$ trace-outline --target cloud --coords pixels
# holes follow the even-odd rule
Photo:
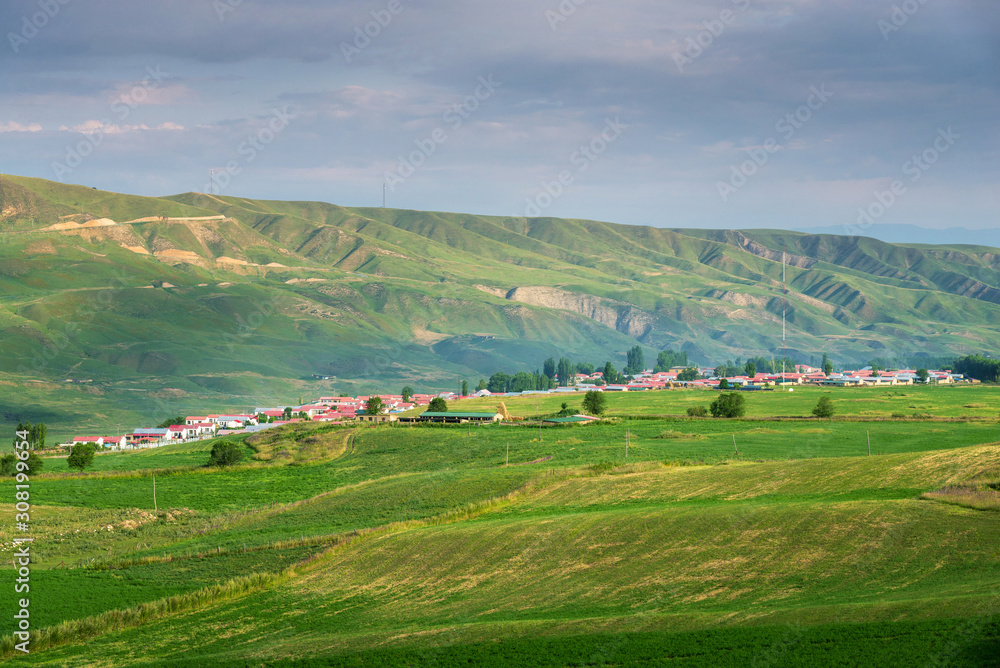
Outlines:
[[[96,120],[89,120],[72,126],[63,125],[59,129],[60,131],[78,133],[89,135],[100,133],[107,135],[113,135],[144,131],[180,131],[185,130],[185,126],[172,122],[167,122],[152,126],[144,124],[133,125],[127,124],[117,124]]]
[[[7,123],[0,123],[0,133],[25,132],[31,132],[29,133],[40,132],[43,130],[42,126],[38,123],[31,123],[27,125],[24,125],[14,121],[11,121]]]

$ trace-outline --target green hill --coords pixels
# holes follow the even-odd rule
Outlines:
[[[664,347],[686,350],[693,360],[709,364],[740,356],[781,354],[782,252],[787,254],[788,353],[804,362],[825,352],[843,364],[900,354],[950,355],[997,349],[1000,342],[1000,251],[982,247],[894,245],[864,238],[771,231],[674,230],[577,220],[525,219],[383,209],[346,208],[324,203],[261,201],[190,193],[161,199],[122,195],[28,178],[4,176],[0,192],[0,382],[33,383],[19,400],[4,399],[0,410],[9,419],[36,419],[52,404],[99,406],[103,415],[155,415],[205,404],[238,407],[249,403],[284,402],[320,391],[397,391],[403,384],[443,390],[499,371],[534,370],[548,355],[622,366],[625,351],[638,342],[647,347],[647,360]],[[334,381],[312,382],[313,375],[337,377]]]

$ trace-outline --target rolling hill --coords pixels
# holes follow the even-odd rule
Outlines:
[[[207,403],[237,407],[328,391],[397,391],[402,384],[444,389],[503,370],[536,369],[548,355],[621,365],[627,349],[639,342],[650,356],[667,347],[685,350],[693,360],[708,364],[739,356],[781,354],[782,252],[787,254],[788,355],[806,362],[824,352],[843,364],[902,354],[948,355],[997,349],[1000,340],[1000,250],[985,247],[900,245],[864,238],[763,230],[682,230],[578,220],[509,218],[386,209],[347,208],[325,203],[265,201],[191,193],[161,198],[130,196],[29,178],[4,176],[0,190],[0,382],[18,387],[20,395],[0,407],[7,419],[44,419],[53,402],[87,420],[96,404],[105,423],[137,414],[160,415]],[[314,375],[336,377],[331,381],[310,381]]]

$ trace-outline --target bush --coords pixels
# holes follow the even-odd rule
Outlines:
[[[687,408],[687,415],[690,417],[705,417],[708,413],[707,409],[703,406],[696,406]]]
[[[242,450],[238,444],[230,441],[216,443],[213,447],[210,455],[209,466],[220,466],[218,467],[230,466],[238,463],[243,459],[243,454]]]
[[[606,408],[607,399],[603,391],[590,390],[585,395],[583,402],[583,409],[590,415],[598,416],[604,413]]]
[[[812,413],[815,417],[822,418],[829,418],[833,416],[835,412],[832,400],[828,397],[821,397],[816,406],[812,411]]]
[[[746,413],[745,402],[745,398],[740,394],[735,392],[721,394],[711,405],[710,410],[713,417],[734,418],[742,417]]]
[[[71,452],[67,460],[68,467],[80,469],[81,470],[92,464],[97,447],[96,443],[81,443],[72,446]]]
[[[440,397],[435,397],[430,403],[427,410],[430,412],[438,412],[442,413],[448,410],[446,401]]]

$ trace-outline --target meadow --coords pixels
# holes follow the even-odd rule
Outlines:
[[[748,417],[737,421],[679,417],[705,393],[684,391],[611,395],[611,421],[579,426],[296,428],[248,440],[246,463],[222,471],[205,468],[210,441],[99,457],[92,472],[64,474],[55,458],[32,484],[35,563],[32,574],[32,628],[45,629],[22,662],[32,665],[272,665],[279,666],[424,665],[990,665],[1000,653],[1000,515],[939,492],[1000,485],[996,388],[907,388],[889,400],[924,406],[933,419],[867,417],[853,407],[854,390],[834,394],[839,414],[834,420],[802,419],[823,391],[796,392],[794,411],[785,392],[751,395]],[[515,416],[535,407],[528,397],[507,402]],[[11,596],[1,598],[0,617],[12,618]],[[13,498],[11,484],[0,481],[0,499]],[[158,509],[152,507],[152,471],[156,472]],[[3,525],[0,536],[7,551],[13,531]]]

